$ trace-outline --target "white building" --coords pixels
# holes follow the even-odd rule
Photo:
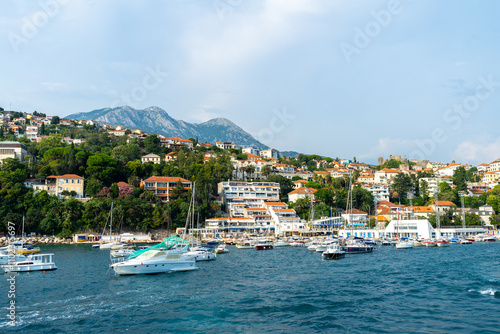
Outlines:
[[[489,172],[494,171],[500,171],[500,159],[498,159],[493,162],[489,164],[488,169]]]
[[[216,142],[216,146],[224,150],[228,150],[232,148],[234,149],[235,148],[235,144],[231,142]]]
[[[423,180],[427,182],[428,186],[428,196],[432,197],[438,188],[438,185],[443,182],[446,182],[450,187],[453,185],[453,181],[448,177],[432,177],[428,178],[420,178],[419,183],[420,190],[422,187],[422,182]]]
[[[259,156],[259,150],[253,147],[246,147],[242,149],[242,153],[247,153]]]
[[[288,195],[289,202],[294,203],[299,199],[304,198],[308,198],[314,200],[314,194],[317,190],[313,188],[301,187],[289,192]]]
[[[155,154],[153,154],[151,153],[141,157],[141,162],[144,163],[142,164],[151,162],[155,164],[160,164],[161,160],[161,157]]]
[[[19,161],[23,162],[25,157],[27,156],[27,149],[25,145],[19,142],[5,141],[1,142],[0,143],[0,164],[3,159],[11,158],[15,158],[19,159]]]
[[[362,186],[362,187],[370,192],[376,200],[377,202],[384,201],[389,201],[390,194],[389,193],[389,186],[380,184],[373,184],[371,185],[366,185]]]
[[[275,159],[279,159],[279,151],[271,148],[269,149],[263,150],[259,153],[261,157],[270,159],[271,158]]]

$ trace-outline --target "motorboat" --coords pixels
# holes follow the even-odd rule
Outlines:
[[[230,252],[228,248],[227,249],[226,245],[222,244],[223,245],[219,245],[215,250],[216,255],[217,254],[228,253]]]
[[[185,253],[183,253],[183,258],[193,259],[196,261],[204,261],[215,260],[216,258],[216,254],[206,248],[202,247],[195,247]]]
[[[487,235],[483,237],[481,241],[484,242],[495,242],[496,240],[497,239],[493,236]]]
[[[322,257],[324,260],[339,259],[345,257],[345,251],[341,249],[340,245],[338,244],[332,244],[328,245],[326,250],[322,253]]]
[[[99,247],[94,247],[95,245],[94,246],[93,244],[93,248],[106,249],[118,249],[122,248],[125,244],[124,244],[120,242],[108,242],[106,243],[102,243],[97,245]]]
[[[392,241],[387,239],[382,239],[381,244],[383,246],[390,246],[392,245]]]
[[[13,242],[7,246],[0,248],[0,251],[8,251],[8,250],[13,248],[14,249],[16,253],[21,254],[29,254],[40,253],[40,250],[41,251],[39,247],[33,247],[33,245],[29,243],[21,241],[17,241]]]
[[[274,248],[273,243],[272,243],[268,241],[260,241],[255,245],[255,249],[258,250],[267,250],[272,249]]]
[[[423,242],[424,246],[427,247],[436,247],[437,245],[437,243],[435,241],[431,240],[427,240]]]
[[[436,243],[437,246],[440,247],[449,247],[449,243],[445,240],[441,239],[442,240],[437,240]]]
[[[314,242],[312,243],[308,246],[307,247],[308,250],[312,251],[316,251],[316,248],[321,245],[320,244],[319,242]]]
[[[425,245],[420,241],[418,240],[414,240],[413,243],[413,247],[422,247]]]
[[[7,273],[12,272],[20,272],[43,271],[56,270],[57,268],[53,260],[54,254],[33,254],[28,256],[25,260],[4,265],[1,265],[2,269]]]
[[[111,264],[111,268],[119,275],[153,274],[171,272],[189,271],[199,269],[195,266],[196,262],[193,258],[187,258],[182,254],[169,254],[164,250],[151,249],[133,258]]]
[[[115,250],[111,250],[110,255],[113,257],[128,257],[136,250],[132,247],[128,247],[124,248],[122,246],[122,248]]]
[[[249,241],[244,241],[236,244],[236,247],[239,249],[253,249],[255,246],[255,241],[251,240]]]
[[[397,248],[395,249],[409,249],[414,247],[414,245],[413,241],[407,240],[400,240],[400,241],[396,243],[395,247]]]
[[[460,239],[459,243],[462,244],[472,244],[473,242],[469,240],[465,239]]]
[[[342,250],[346,252],[346,254],[368,253],[372,252],[374,247],[371,245],[367,245],[362,242],[357,240],[358,239],[354,239],[352,240],[347,240],[344,245],[341,246]]]

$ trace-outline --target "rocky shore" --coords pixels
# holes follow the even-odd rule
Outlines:
[[[24,239],[24,241],[33,245],[45,245],[66,244],[72,244],[74,243],[72,239],[70,238],[48,237],[29,237]],[[0,240],[0,246],[7,246],[8,242],[8,238],[6,237],[1,237]],[[21,240],[19,239],[15,238],[17,239],[15,240]]]

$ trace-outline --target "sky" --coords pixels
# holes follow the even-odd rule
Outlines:
[[[8,0],[0,2],[0,108],[27,112],[37,111],[62,117],[75,113],[125,105],[140,109],[155,106],[165,109],[173,118],[199,123],[217,117],[228,118],[265,144],[282,151],[288,150],[375,163],[378,156],[400,155],[411,159],[478,164],[491,162],[500,157],[499,107],[500,103],[500,2],[495,0],[473,1],[451,0],[433,1],[389,0],[328,1],[268,0],[140,0],[42,0],[36,1]]]

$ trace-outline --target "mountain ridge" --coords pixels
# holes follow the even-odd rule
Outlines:
[[[218,141],[225,142],[233,142],[237,145],[246,146],[251,146],[261,149],[266,149],[269,147],[257,140],[250,134],[230,120],[225,118],[219,117],[200,123],[191,123],[181,120],[177,120],[173,118],[162,108],[155,106],[151,106],[141,110],[135,109],[129,106],[121,106],[123,107],[97,109],[89,112],[82,112],[68,115],[64,118],[81,120],[83,119],[96,121],[105,124],[142,130],[148,133],[161,134],[167,136],[180,136],[184,138],[197,138],[201,142],[209,142],[213,144]]]

